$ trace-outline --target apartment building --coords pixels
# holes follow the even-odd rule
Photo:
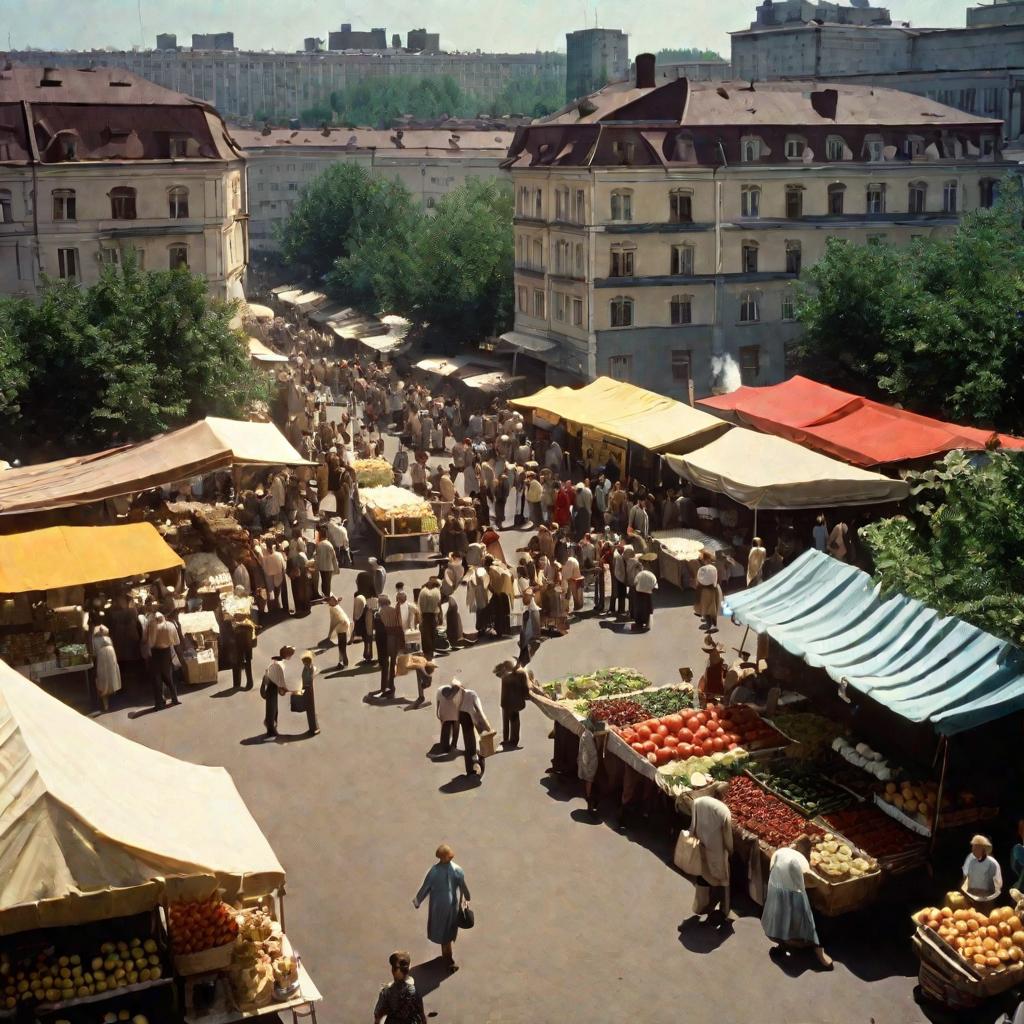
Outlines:
[[[208,105],[119,71],[17,68],[0,72],[0,294],[35,294],[44,276],[94,284],[104,264],[119,263],[129,249],[147,270],[185,267],[206,277],[212,294],[224,298],[241,297],[247,257],[243,156],[231,141],[221,117]]]
[[[429,213],[443,196],[471,179],[508,178],[502,166],[515,133],[495,128],[458,128],[377,130],[365,129],[332,129],[326,134],[313,130],[233,130],[233,138],[244,152],[247,162],[248,207],[250,212],[250,244],[254,253],[277,252],[276,230],[288,219],[304,188],[328,167],[340,162],[358,164],[374,176],[391,179],[404,185]]]
[[[617,29],[589,28],[566,33],[566,100],[570,102],[575,99],[592,93],[610,82],[626,78],[629,74],[628,35]]]
[[[768,384],[784,379],[786,346],[797,337],[793,284],[804,267],[819,259],[829,238],[898,244],[954,229],[963,211],[991,204],[1009,163],[1001,157],[1001,124],[893,90],[799,83],[693,82],[683,79],[657,85],[652,55],[639,56],[635,81],[620,82],[518,131],[507,161],[515,191],[515,327],[502,339],[523,361],[538,360],[551,384],[581,381],[604,374],[684,399],[692,386],[697,398],[713,392],[729,359],[737,362],[744,384]]]

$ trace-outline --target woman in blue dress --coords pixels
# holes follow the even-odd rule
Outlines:
[[[430,941],[440,944],[442,948],[442,958],[450,974],[459,969],[453,960],[452,943],[457,939],[458,927],[458,913],[461,902],[470,900],[470,894],[466,884],[463,869],[453,862],[454,853],[448,845],[440,845],[435,853],[439,861],[428,872],[421,887],[413,901],[414,907],[419,908],[424,899],[429,899],[427,934]]]

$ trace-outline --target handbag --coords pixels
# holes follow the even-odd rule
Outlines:
[[[701,843],[699,839],[683,829],[677,840],[674,853],[673,861],[676,867],[685,874],[695,876],[702,875]]]
[[[306,695],[304,691],[300,693],[292,693],[290,696],[290,708],[292,712],[304,712],[307,710],[306,705]]]
[[[260,698],[266,700],[269,694],[270,682],[265,674],[261,680],[261,683],[259,693]]]
[[[472,929],[475,924],[475,916],[474,912],[464,900],[460,900],[456,923],[459,929]]]

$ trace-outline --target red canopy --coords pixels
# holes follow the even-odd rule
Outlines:
[[[835,456],[852,464],[866,467],[887,463],[902,463],[955,450],[983,450],[997,443],[1004,448],[1024,449],[1024,439],[988,430],[956,425],[889,406],[832,388],[801,376],[795,376],[779,385],[763,387],[742,387],[728,394],[700,400],[700,404],[725,414],[727,419],[771,433]]]

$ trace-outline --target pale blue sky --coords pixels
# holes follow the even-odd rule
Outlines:
[[[595,6],[593,0],[566,0],[562,4],[545,0],[435,0],[431,3],[402,0],[348,0],[348,4],[313,0],[0,0],[0,49],[7,46],[6,32],[13,48],[34,47],[72,49],[144,46],[152,48],[157,32],[174,32],[186,46],[193,32],[233,30],[239,48],[296,50],[308,34],[326,38],[328,30],[347,20],[355,29],[384,25],[389,35],[422,26],[440,33],[443,48],[511,52],[564,49],[565,32],[595,24],[620,29],[630,33],[630,54],[666,47],[700,46],[716,49],[728,57],[728,31],[746,27],[752,19],[756,0],[608,0]],[[891,16],[918,25],[964,25],[966,4],[957,0],[891,0]]]

